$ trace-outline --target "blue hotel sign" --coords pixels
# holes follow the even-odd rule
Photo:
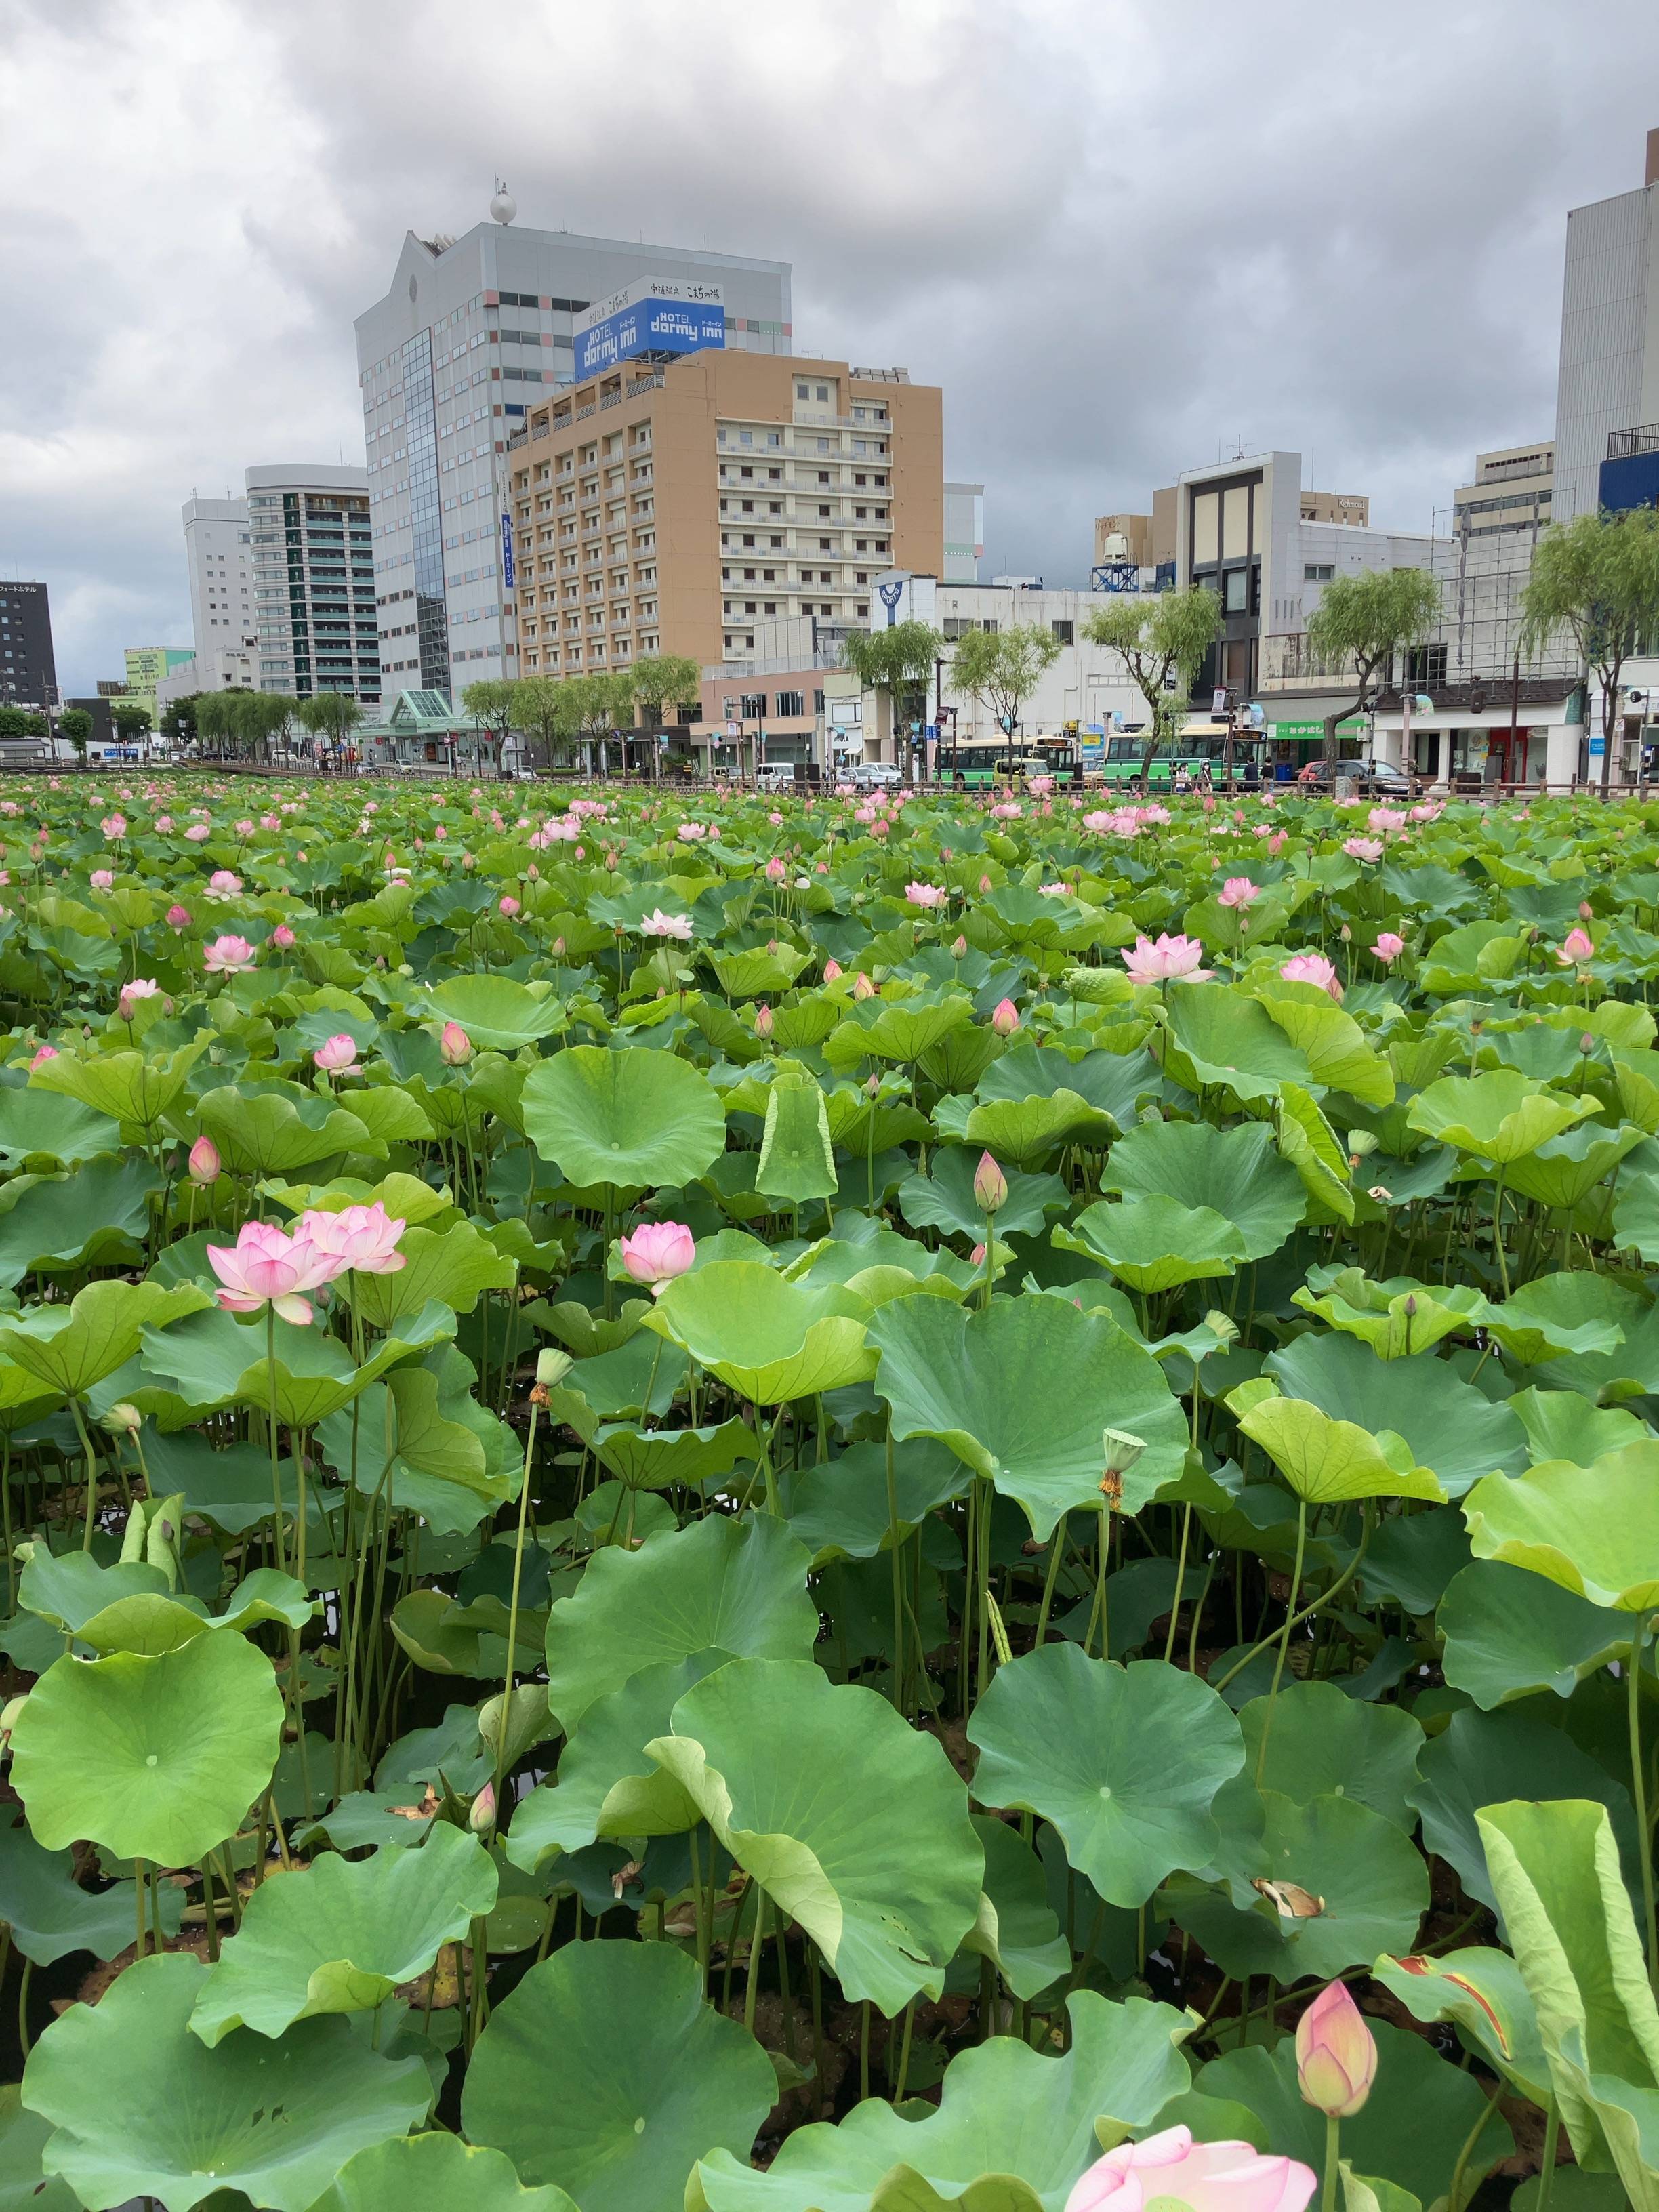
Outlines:
[[[638,281],[587,311],[574,332],[575,374],[580,380],[643,354],[683,355],[710,348],[724,349],[726,324],[722,289],[718,284],[649,278]]]

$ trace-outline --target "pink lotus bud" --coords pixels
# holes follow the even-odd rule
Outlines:
[[[1018,1010],[1011,1000],[1006,997],[995,1007],[990,1018],[991,1027],[997,1035],[1005,1038],[1012,1035],[1019,1026],[1019,1017]]]
[[[785,861],[780,857],[775,856],[766,863],[765,873],[768,880],[775,883],[782,880],[787,872]]]
[[[1577,910],[1580,920],[1588,923],[1593,917],[1593,908],[1589,902],[1581,902]]]
[[[853,995],[855,1000],[865,1000],[875,994],[876,988],[867,973],[860,970],[854,985]]]
[[[1008,1188],[1006,1177],[999,1164],[988,1152],[983,1152],[974,1176],[973,1190],[975,1201],[981,1212],[988,1215],[996,1213],[1007,1201]]]
[[[472,1833],[478,1836],[487,1836],[492,1833],[495,1826],[496,1807],[496,1795],[493,1784],[486,1783],[473,1799],[468,1815],[468,1826]]]
[[[983,1265],[987,1256],[987,1245],[981,1241],[973,1247],[971,1256],[972,1264],[976,1267]]]
[[[54,1058],[59,1056],[58,1049],[48,1044],[43,1044],[33,1055],[29,1063],[31,1072]]]
[[[292,948],[296,940],[295,932],[287,923],[280,923],[272,933],[271,942],[277,950],[283,951]]]
[[[444,1023],[440,1037],[440,1054],[446,1066],[459,1066],[465,1064],[472,1056],[473,1048],[469,1036],[460,1024],[453,1021]]]
[[[1301,2015],[1295,2035],[1298,2087],[1304,2100],[1331,2118],[1344,2118],[1358,2112],[1367,2100],[1376,2071],[1377,2054],[1375,2039],[1342,1980],[1331,1983]]]
[[[624,1269],[631,1280],[650,1285],[654,1294],[667,1282],[687,1272],[695,1261],[696,1248],[691,1231],[683,1224],[671,1222],[642,1224],[632,1235],[620,1239],[619,1249]]]
[[[832,957],[824,965],[823,977],[826,983],[838,980],[844,972],[841,964]]]
[[[346,1072],[352,1068],[357,1059],[357,1048],[355,1040],[347,1033],[339,1033],[331,1036],[313,1054],[314,1062],[319,1070],[329,1073]]]
[[[965,957],[968,948],[967,941],[964,936],[959,933],[953,941],[950,949],[953,958],[958,960]]]
[[[988,875],[982,874],[979,880],[979,889],[981,894],[989,894],[993,888],[992,880]]]
[[[757,1036],[763,1041],[770,1038],[774,1033],[775,1023],[773,1013],[769,1005],[763,1004],[757,1008],[754,1025]]]
[[[222,1172],[221,1156],[210,1139],[204,1134],[197,1139],[189,1153],[188,1170],[190,1179],[198,1185],[205,1188],[216,1182]]]
[[[520,911],[520,903],[518,899],[509,895],[504,895],[498,902],[499,909],[502,915],[509,920],[516,916]]]
[[[1594,957],[1595,949],[1593,940],[1583,927],[1574,927],[1567,935],[1556,957],[1562,964],[1587,963]]]
[[[168,910],[166,916],[167,925],[179,933],[191,926],[191,916],[188,909],[182,905],[175,903]]]

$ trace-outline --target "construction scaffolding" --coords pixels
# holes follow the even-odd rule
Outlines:
[[[1579,672],[1577,650],[1570,633],[1561,629],[1530,657],[1522,652],[1523,595],[1537,539],[1547,525],[1536,520],[1481,528],[1457,520],[1455,508],[1439,508],[1433,514],[1431,567],[1441,587],[1443,621],[1425,648],[1421,678],[1431,687],[1513,679],[1516,673],[1532,679],[1575,681]]]

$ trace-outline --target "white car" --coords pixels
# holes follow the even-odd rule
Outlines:
[[[898,786],[902,781],[902,772],[896,765],[879,763],[860,763],[854,765],[849,771],[849,779],[857,788],[866,789]]]

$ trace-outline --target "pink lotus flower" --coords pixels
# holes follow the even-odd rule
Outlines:
[[[243,937],[227,933],[216,939],[204,949],[204,966],[209,974],[233,975],[250,970],[257,964],[253,947]]]
[[[860,970],[855,979],[853,989],[853,996],[855,1000],[866,1000],[875,994],[876,987],[868,974]]]
[[[99,892],[107,892],[113,889],[114,873],[109,869],[97,869],[91,872],[89,880],[91,889]]]
[[[1370,949],[1374,956],[1385,965],[1389,965],[1403,953],[1406,941],[1398,933],[1382,931]]]
[[[204,823],[194,823],[187,827],[184,834],[188,841],[197,843],[204,842],[211,834],[210,825]]]
[[[168,908],[166,917],[167,925],[179,933],[191,926],[192,917],[189,910],[180,904],[176,903]]]
[[[259,828],[267,832],[276,832],[281,829],[281,817],[276,814],[267,813],[259,817]]]
[[[1177,2125],[1138,2142],[1125,2142],[1091,2166],[1068,2194],[1063,2212],[1139,2212],[1149,2201],[1174,2199],[1194,2212],[1303,2212],[1318,2184],[1312,2169],[1287,2157],[1262,2155],[1248,2142],[1230,2141],[1195,2144],[1188,2128]]]
[[[314,1063],[319,1069],[326,1073],[343,1073],[351,1069],[357,1060],[357,1047],[352,1036],[346,1033],[337,1033],[329,1038],[313,1054]]]
[[[188,1173],[191,1180],[200,1187],[207,1187],[216,1182],[222,1172],[222,1158],[210,1138],[204,1134],[196,1140],[188,1156]]]
[[[153,979],[135,978],[122,986],[118,1000],[118,1012],[121,1019],[130,1022],[136,1005],[141,1000],[159,994],[159,984]]]
[[[693,924],[690,915],[671,915],[658,908],[639,923],[640,934],[654,939],[689,941],[693,934]]]
[[[1174,936],[1161,933],[1155,943],[1143,935],[1138,936],[1134,947],[1121,955],[1130,977],[1133,981],[1147,983],[1181,980],[1200,981],[1211,979],[1214,971],[1203,969],[1200,964],[1203,952],[1202,941],[1180,934]]]
[[[694,822],[686,822],[679,824],[676,834],[680,842],[698,842],[708,835],[707,825]]]
[[[844,972],[841,964],[832,957],[825,963],[823,973],[823,979],[826,983],[833,982],[840,978]]]
[[[52,1059],[60,1056],[58,1048],[49,1044],[42,1044],[29,1061],[29,1069],[31,1073]]]
[[[1247,877],[1227,878],[1218,896],[1218,903],[1223,906],[1243,909],[1261,896],[1261,888]]]
[[[938,908],[945,904],[948,895],[943,888],[913,881],[906,885],[905,896],[909,904],[926,909]]]
[[[1583,927],[1575,927],[1569,933],[1563,944],[1556,951],[1556,958],[1562,965],[1583,964],[1592,960],[1595,951],[1594,941]]]
[[[787,865],[782,858],[775,855],[766,862],[765,873],[767,880],[774,883],[781,882],[787,872]]]
[[[757,1036],[763,1042],[770,1039],[775,1030],[775,1019],[770,1006],[763,1002],[756,1010],[754,1025]]]
[[[251,1222],[243,1225],[234,1248],[207,1246],[207,1257],[222,1285],[217,1301],[223,1309],[240,1313],[254,1313],[271,1305],[281,1318],[295,1325],[309,1325],[314,1316],[305,1292],[322,1287],[343,1271],[343,1262],[319,1252],[301,1233],[289,1236],[274,1224]]]
[[[459,1024],[451,1020],[444,1024],[439,1039],[441,1057],[446,1066],[463,1066],[472,1057],[474,1049],[468,1034]]]
[[[619,1249],[624,1269],[630,1280],[649,1286],[655,1297],[665,1284],[687,1272],[694,1263],[696,1245],[690,1229],[674,1221],[642,1224],[630,1235],[622,1237]]]
[[[295,942],[295,933],[287,923],[281,923],[272,931],[271,942],[278,951],[285,951],[292,948]]]
[[[154,826],[158,834],[166,835],[170,834],[174,827],[171,815],[163,814],[156,817]]]
[[[990,1024],[996,1035],[1006,1038],[1013,1034],[1019,1025],[1019,1013],[1012,1000],[1006,997],[998,1003],[991,1014]]]
[[[1283,979],[1310,983],[1326,991],[1333,1000],[1340,1002],[1343,994],[1337,972],[1330,961],[1323,954],[1308,953],[1295,956],[1281,966],[1279,972]]]
[[[1346,855],[1362,861],[1374,862],[1381,859],[1385,849],[1384,844],[1381,840],[1354,836],[1344,840],[1342,849]]]
[[[1007,1202],[1008,1188],[1006,1176],[993,1156],[987,1151],[982,1152],[973,1179],[973,1194],[979,1210],[987,1214],[994,1214]]]
[[[1018,803],[1006,802],[991,807],[990,811],[994,818],[1000,820],[1018,819],[1021,817],[1022,809]]]
[[[230,870],[217,870],[210,876],[208,889],[208,896],[216,899],[229,899],[240,896],[243,887],[241,879]]]
[[[117,840],[125,836],[128,825],[125,817],[117,812],[103,819],[100,823],[100,830],[106,840]]]
[[[1381,806],[1373,806],[1367,815],[1367,825],[1370,830],[1385,835],[1396,833],[1405,829],[1408,816],[1404,811]]]
[[[342,1269],[365,1274],[383,1275],[399,1271],[407,1264],[405,1256],[396,1249],[406,1224],[403,1218],[389,1217],[383,1202],[377,1200],[371,1204],[349,1206],[337,1212],[309,1211],[302,1215],[295,1231],[319,1254],[338,1261]]]
[[[1342,1980],[1332,1982],[1302,2013],[1295,2033],[1298,2086],[1303,2100],[1335,2119],[1350,2118],[1363,2107],[1370,2092],[1378,2063],[1375,2039]]]

